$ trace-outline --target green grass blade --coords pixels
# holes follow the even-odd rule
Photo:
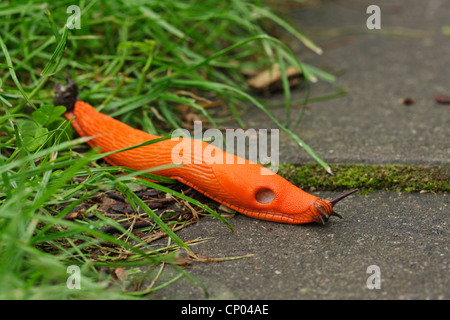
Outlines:
[[[306,47],[307,47],[313,51],[318,54],[322,54],[323,50],[315,44],[304,35],[298,30],[280,18],[270,11],[266,9],[261,7],[253,6],[253,10],[262,17],[268,18],[282,27],[297,38],[304,43]]]
[[[25,91],[24,90],[15,72],[13,64],[7,48],[6,47],[1,36],[0,37],[0,46],[2,49],[3,53],[5,56],[10,74],[14,82],[25,100],[36,110],[37,108],[29,98]]]
[[[46,76],[54,72],[58,66],[63,56],[65,47],[66,47],[69,30],[68,32],[67,24],[63,29],[63,33],[54,52],[49,61],[42,72],[41,71],[41,76]]]

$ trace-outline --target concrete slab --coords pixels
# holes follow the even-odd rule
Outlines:
[[[200,237],[213,239],[192,247],[193,252],[213,257],[227,257],[254,254],[254,257],[215,263],[194,263],[186,270],[204,284],[212,299],[266,300],[309,299],[450,299],[449,265],[450,261],[449,242],[449,198],[447,194],[397,194],[380,192],[366,196],[356,195],[339,204],[335,210],[344,216],[344,220],[334,219],[324,226],[316,224],[304,225],[287,225],[255,220],[239,214],[228,221],[237,229],[233,233],[222,223],[212,218],[202,218],[200,223],[184,229],[178,234],[183,240],[190,240]],[[205,299],[203,289],[184,278],[148,297],[152,299]],[[368,266],[379,266],[381,285],[380,289],[368,289],[367,280],[373,273],[367,273]],[[170,279],[175,273],[169,269],[161,278]],[[333,197],[331,193],[319,193],[320,197]]]
[[[325,160],[330,163],[384,164],[393,163],[435,165],[450,164],[450,106],[435,103],[434,94],[450,94],[450,79],[446,70],[450,70],[450,37],[442,33],[442,26],[449,25],[448,16],[450,2],[437,0],[424,2],[419,0],[395,1],[395,8],[392,1],[379,1],[381,9],[381,30],[367,30],[365,21],[369,16],[364,9],[373,2],[347,1],[333,1],[317,7],[290,10],[291,22],[325,49],[322,56],[312,54],[296,43],[292,43],[301,60],[329,71],[338,71],[337,81],[332,84],[321,81],[311,86],[311,97],[321,96],[335,91],[335,86],[344,87],[350,90],[346,96],[336,99],[310,104],[299,128],[294,131]],[[300,164],[314,161],[289,137],[282,135],[280,146],[280,158],[282,162]],[[276,128],[271,121],[252,112],[245,117],[246,123],[253,128]],[[293,91],[293,101],[304,99],[304,91],[298,89]],[[272,112],[280,119],[285,119],[285,111],[281,108]],[[408,107],[398,102],[404,98],[410,98],[415,102]],[[269,98],[274,101],[282,101],[282,94]],[[340,4],[358,4],[357,9]],[[298,109],[293,112],[293,120],[299,113]]]

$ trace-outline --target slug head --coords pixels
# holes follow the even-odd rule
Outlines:
[[[360,190],[356,189],[351,191],[332,199],[319,199],[314,202],[311,206],[310,211],[312,213],[314,221],[318,223],[325,224],[332,215],[336,216],[342,219],[342,216],[333,211],[333,208],[336,203],[350,195]]]
[[[258,164],[249,162],[245,164],[238,164],[234,165],[214,163],[211,167],[214,175],[209,179],[198,180],[197,186],[199,190],[208,190],[208,195],[231,208],[248,216],[258,219],[283,223],[298,224],[317,222],[323,224],[333,215],[340,216],[333,211],[333,206],[339,201],[358,190],[358,189],[332,199],[323,199],[308,193],[276,174],[263,167]]]

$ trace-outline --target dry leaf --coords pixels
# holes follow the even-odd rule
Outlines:
[[[247,81],[248,84],[253,90],[267,94],[281,90],[283,89],[282,80],[282,75],[278,64],[274,64],[271,70],[267,70],[260,72],[256,75],[251,78]],[[286,68],[286,75],[288,79],[290,87],[297,85],[301,81],[302,75],[301,70],[295,67],[291,66],[291,67]]]
[[[437,95],[435,95],[434,99],[437,103],[442,104],[450,104],[450,96],[447,96],[439,94]]]
[[[76,218],[80,215],[86,211],[82,209],[83,210],[75,211],[77,212],[72,212],[68,214],[65,217],[64,215],[64,219],[68,220],[72,220]]]
[[[192,260],[190,256],[186,250],[184,249],[180,249],[176,254],[176,256],[172,263],[174,263],[179,266],[186,266],[191,264],[192,262]]]
[[[235,210],[232,209],[222,204],[221,204],[218,209],[227,213],[235,215],[233,214],[235,214]]]
[[[413,104],[414,102],[414,100],[412,98],[408,97],[406,98],[402,98],[398,100],[400,104],[402,104],[408,106]]]
[[[127,280],[128,276],[127,272],[126,272],[125,268],[121,267],[116,267],[113,272],[113,276],[115,276],[118,280],[123,281]]]

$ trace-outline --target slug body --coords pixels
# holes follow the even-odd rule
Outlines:
[[[137,170],[144,170],[154,167],[173,164],[173,158],[174,152],[182,161],[182,165],[151,172],[158,175],[172,178],[192,187],[207,196],[241,213],[254,218],[282,223],[299,224],[314,222],[325,223],[331,215],[339,215],[333,212],[332,206],[342,198],[358,190],[355,190],[336,199],[321,199],[302,190],[268,169],[258,164],[228,153],[206,142],[185,138],[175,138],[117,153],[105,157],[106,161],[114,166],[122,166]],[[159,137],[133,128],[123,123],[97,111],[89,104],[78,100],[72,105],[63,104],[55,98],[55,105],[65,105],[69,108],[65,115],[68,120],[72,120],[72,124],[80,136],[94,137],[87,143],[92,147],[98,148],[102,153],[114,151],[139,144]]]

